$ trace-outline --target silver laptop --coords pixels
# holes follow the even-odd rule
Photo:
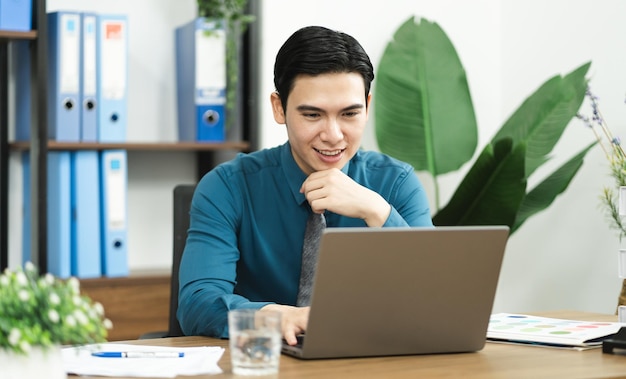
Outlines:
[[[305,359],[472,352],[483,349],[509,230],[507,226],[473,226],[469,227],[406,228],[329,228],[325,230],[320,243],[318,263],[307,330],[296,346],[283,345],[283,353]]]

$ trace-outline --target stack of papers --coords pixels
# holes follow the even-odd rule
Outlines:
[[[220,374],[222,371],[217,364],[224,352],[224,348],[218,347],[167,347],[109,343],[66,348],[62,349],[63,361],[65,369],[68,374],[117,377],[121,376],[140,377],[156,377],[171,378],[182,375]],[[175,357],[159,358],[155,357],[135,358],[109,358],[93,356],[93,352],[140,352],[159,353],[168,352],[183,353],[181,357]]]
[[[618,322],[597,322],[561,319],[541,317],[519,314],[500,313],[491,315],[487,333],[487,340],[493,342],[500,342],[526,344],[541,346],[566,348],[582,350],[601,346],[603,340],[608,338],[618,332],[620,328],[626,325]]]

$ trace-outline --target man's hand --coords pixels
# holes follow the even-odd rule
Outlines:
[[[275,304],[270,304],[261,308],[260,311],[276,311],[281,313],[281,326],[283,337],[289,345],[295,345],[297,342],[297,335],[305,332],[308,321],[310,307],[299,307]]]
[[[370,227],[379,227],[385,223],[391,211],[391,206],[377,193],[357,183],[338,169],[334,168],[313,173],[304,181],[300,190],[306,197],[314,212],[321,213],[327,210],[344,216],[363,219]]]

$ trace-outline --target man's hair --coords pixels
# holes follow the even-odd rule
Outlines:
[[[345,33],[318,26],[308,26],[298,30],[288,38],[277,53],[274,69],[274,81],[275,87],[281,99],[282,106],[286,111],[287,99],[293,87],[296,77],[300,75],[315,76],[328,73],[357,73],[362,76],[365,89],[365,98],[369,94],[371,83],[374,78],[373,67],[368,55],[356,39]]]

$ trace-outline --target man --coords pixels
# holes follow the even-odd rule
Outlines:
[[[427,197],[411,166],[379,153],[360,151],[361,139],[368,117],[371,101],[370,86],[374,76],[372,64],[360,44],[350,35],[320,27],[307,27],[297,31],[286,41],[277,54],[274,71],[275,92],[270,96],[275,121],[286,126],[288,142],[280,146],[240,156],[217,167],[202,178],[193,197],[189,232],[180,268],[180,289],[178,317],[184,333],[228,337],[227,312],[232,309],[249,308],[281,311],[283,336],[289,344],[296,344],[296,335],[306,330],[310,306],[296,307],[306,220],[311,212],[325,214],[327,227],[364,227],[432,226]]]

